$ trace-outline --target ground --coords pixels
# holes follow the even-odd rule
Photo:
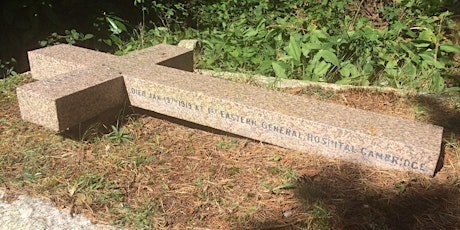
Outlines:
[[[69,207],[72,213],[83,213],[97,223],[108,223],[135,229],[182,229],[187,228],[238,229],[453,229],[460,226],[460,138],[459,95],[442,96],[402,93],[390,90],[372,90],[360,88],[341,90],[330,90],[315,86],[290,88],[283,91],[296,95],[433,124],[444,126],[443,143],[439,170],[434,178],[410,172],[375,169],[324,157],[310,153],[294,151],[255,141],[154,114],[148,114],[126,107],[117,124],[106,132],[102,125],[74,132],[57,134],[21,120],[14,88],[31,80],[29,75],[4,80],[0,86],[0,187],[6,189],[10,200],[21,194],[49,199],[61,208]]]

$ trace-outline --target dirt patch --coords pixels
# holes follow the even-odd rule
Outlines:
[[[135,229],[156,228],[176,229],[193,228],[233,229],[451,229],[460,226],[460,209],[459,170],[460,166],[458,96],[446,97],[373,91],[364,89],[331,90],[313,86],[287,89],[289,93],[414,120],[445,126],[441,169],[434,178],[408,172],[376,169],[325,158],[317,154],[292,151],[188,123],[156,114],[127,108],[114,133],[111,127],[95,126],[71,138],[53,133],[35,125],[21,121],[13,89],[2,91],[0,102],[0,140],[0,186],[8,191],[8,196],[12,199],[21,194],[48,198],[59,207],[70,207],[73,213],[82,213],[96,222],[125,226]],[[97,135],[104,130],[110,132],[103,135]]]

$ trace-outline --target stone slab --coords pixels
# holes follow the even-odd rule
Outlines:
[[[61,44],[41,49],[33,50],[28,52],[28,57],[32,76],[34,79],[41,80],[53,78],[61,74],[67,73],[75,70],[87,68],[91,66],[99,65],[104,63],[108,60],[112,59],[116,56],[113,55],[78,47],[65,44]]]
[[[187,71],[193,71],[193,52],[188,49],[178,47],[170,45],[162,44],[137,51],[132,52],[124,56],[120,57],[113,55],[79,47],[65,44],[57,45],[40,49],[29,51],[28,55],[32,77],[38,80],[53,78],[59,75],[77,70],[105,64],[111,61],[115,61],[119,59],[126,59],[140,62],[146,64],[156,64],[170,67]]]
[[[104,67],[93,67],[93,69],[83,69],[68,73],[62,74],[50,79],[34,82],[17,88],[17,93],[22,119],[35,123],[56,131],[64,130],[80,123],[95,116],[108,109],[122,105],[126,100],[126,92],[122,75]]]
[[[133,106],[272,144],[296,150],[321,154],[330,157],[380,168],[414,171],[428,175],[434,175],[441,148],[442,127],[407,120],[343,106],[313,100],[301,97],[187,72],[189,64],[193,64],[193,53],[167,46],[162,45],[120,57],[103,59],[104,63],[84,69],[77,69],[47,80],[33,83],[18,88],[18,99],[24,119],[58,130],[79,122],[102,111],[100,108],[113,106],[126,99],[126,95]],[[42,71],[46,75],[53,74]]]
[[[429,175],[434,175],[441,147],[442,127],[416,122],[339,105],[321,102],[301,97],[263,89],[251,86],[162,67],[153,69],[133,69],[124,73],[125,82],[130,102],[134,106],[225,131],[291,149],[321,154],[334,158],[338,158],[352,162],[356,162],[375,167],[414,171]]]
[[[31,65],[31,70],[33,78],[41,80],[17,88],[18,100],[22,119],[35,123],[56,131],[65,130],[93,117],[109,109],[123,105],[127,98],[124,82],[121,74],[123,70],[138,66],[142,68],[148,68],[153,65],[163,65],[186,71],[193,71],[193,52],[187,49],[162,44],[119,57],[69,45],[58,45],[28,52]]]

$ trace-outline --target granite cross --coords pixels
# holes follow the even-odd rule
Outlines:
[[[291,149],[320,154],[330,157],[380,168],[415,171],[430,176],[434,175],[440,152],[442,135],[442,127],[402,119],[385,115],[309,99],[302,97],[193,73],[193,54],[191,50],[169,45],[159,45],[122,56],[115,56],[68,45],[57,45],[28,52],[32,76],[38,81],[21,86],[17,90],[18,99],[21,113],[23,119],[57,131],[76,125],[101,113],[110,108],[120,106],[126,99],[133,106],[268,143]]]

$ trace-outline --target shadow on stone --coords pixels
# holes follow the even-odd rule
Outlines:
[[[460,136],[460,111],[452,108],[452,106],[447,105],[448,101],[443,98],[433,96],[425,95],[418,95],[415,99],[416,103],[420,106],[423,113],[427,116],[430,123],[436,125],[443,127],[443,139],[442,143],[440,156],[438,160],[435,172],[438,172],[443,166],[444,159],[445,155],[445,150],[446,140],[450,140],[455,136]]]
[[[210,133],[232,137],[237,137],[251,140],[251,139],[209,127],[190,122],[169,116],[138,108],[126,105],[109,109],[97,116],[80,124],[62,132],[60,134],[65,137],[77,141],[87,141],[91,142],[98,138],[99,138],[112,132],[111,126],[121,127],[127,123],[131,119],[137,119],[143,116],[148,116],[167,121],[190,128],[202,130]]]

